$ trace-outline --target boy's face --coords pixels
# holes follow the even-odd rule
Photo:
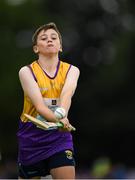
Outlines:
[[[43,30],[38,34],[37,39],[37,43],[34,47],[34,52],[40,54],[46,55],[53,54],[57,54],[60,50],[61,52],[61,46],[59,37],[57,32],[53,29],[47,29],[49,30],[44,31],[46,30]]]

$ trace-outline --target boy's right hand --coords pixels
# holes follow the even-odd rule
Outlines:
[[[68,119],[67,118],[66,116],[65,118],[64,118],[58,121],[60,122],[64,125],[63,126],[62,128],[58,128],[62,131],[71,131],[71,129],[72,131],[71,126]]]

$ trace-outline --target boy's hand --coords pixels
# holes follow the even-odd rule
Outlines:
[[[63,127],[58,129],[60,129],[60,131],[64,131],[64,132],[73,130],[71,128],[71,126],[68,119],[66,118],[64,118],[58,121],[61,122],[63,125]]]

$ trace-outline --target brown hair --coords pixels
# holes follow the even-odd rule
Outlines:
[[[51,29],[55,30],[58,34],[58,35],[60,42],[62,48],[62,38],[60,33],[55,23],[51,22],[47,24],[45,24],[43,25],[38,28],[35,32],[32,37],[32,42],[33,46],[37,44],[37,38],[39,34],[42,30],[47,31],[45,30]]]

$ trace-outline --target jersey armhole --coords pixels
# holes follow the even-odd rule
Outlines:
[[[72,64],[71,66],[71,63],[67,71],[66,76],[67,78],[68,73],[71,68]]]
[[[30,70],[35,81],[37,82],[37,79],[32,69],[31,65],[27,65],[27,66]]]

